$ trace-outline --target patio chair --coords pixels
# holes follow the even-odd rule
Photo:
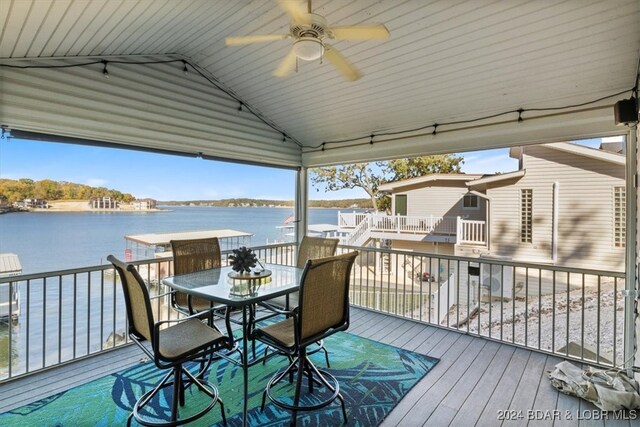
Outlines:
[[[198,379],[204,372],[194,375],[183,366],[186,362],[205,357],[220,350],[229,348],[232,344],[229,338],[204,323],[195,315],[185,318],[155,322],[148,290],[134,265],[124,263],[110,254],[108,259],[113,265],[121,279],[129,326],[129,336],[155,364],[160,369],[170,370],[154,389],[143,394],[135,403],[126,425],[130,425],[132,418],[144,426],[178,426],[195,420],[206,414],[219,402],[223,421],[227,425],[223,402],[219,397],[217,388],[211,383]],[[144,407],[166,387],[172,387],[171,418],[169,422],[153,421],[143,417]],[[203,409],[183,419],[179,419],[179,406],[185,405],[185,389],[193,384],[211,398],[211,402]],[[149,349],[145,344],[145,340],[151,344]]]
[[[311,259],[316,259],[329,257],[335,255],[339,241],[339,239],[304,236],[300,245],[297,255],[296,267],[300,268],[304,268],[307,261]],[[299,292],[294,292],[290,294],[268,300],[264,306],[268,308],[274,307],[280,310],[289,310],[298,306]],[[320,340],[317,348],[313,350],[313,353],[320,351],[324,352],[327,366],[330,367],[328,352]],[[269,350],[267,346],[264,354],[265,358]]]
[[[203,238],[205,239],[171,240],[170,242],[173,254],[173,269],[175,275],[184,274],[221,267],[221,253],[218,238]],[[171,302],[173,308],[182,313],[188,315],[192,315],[196,313],[205,312],[211,313],[212,307],[217,310],[227,308],[223,306],[214,306],[209,300],[202,298],[189,296],[185,293],[176,291],[172,295]]]
[[[295,425],[298,411],[311,411],[325,407],[336,399],[340,401],[345,422],[347,418],[344,399],[340,393],[337,379],[326,371],[317,368],[308,357],[307,347],[339,331],[345,331],[349,325],[349,306],[348,297],[352,266],[359,252],[355,251],[346,254],[307,261],[301,280],[298,307],[287,313],[291,316],[280,322],[256,329],[254,335],[256,339],[274,348],[290,357],[291,362],[288,367],[271,378],[263,392],[262,407],[263,411],[266,397],[278,407],[292,411],[291,425]],[[332,394],[321,402],[308,405],[300,405],[302,379],[307,375],[309,391],[312,394],[314,385],[325,386]],[[272,388],[293,372],[297,372],[295,391],[292,404],[274,397],[271,392]]]

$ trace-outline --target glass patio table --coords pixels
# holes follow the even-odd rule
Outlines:
[[[230,266],[168,277],[162,280],[163,284],[168,286],[175,290],[212,301],[214,303],[221,304],[242,310],[242,354],[241,363],[243,374],[244,397],[243,406],[243,425],[247,426],[248,398],[248,368],[263,360],[254,358],[249,360],[248,344],[250,321],[248,314],[250,307],[257,303],[298,291],[303,269],[291,266],[271,264],[265,264],[265,270],[272,272],[267,278],[259,275],[249,275],[232,278],[234,273]],[[226,310],[225,320],[229,325],[231,310]]]

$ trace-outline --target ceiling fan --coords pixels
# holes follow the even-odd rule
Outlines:
[[[380,40],[389,38],[389,30],[382,24],[378,24],[351,26],[335,26],[329,27],[325,18],[317,14],[312,13],[311,0],[307,4],[307,11],[298,1],[288,0],[278,0],[279,6],[291,17],[290,30],[288,34],[254,35],[235,37],[228,37],[224,40],[228,46],[234,46],[255,43],[282,40],[290,38],[294,39],[291,49],[273,73],[276,77],[284,77],[297,70],[298,60],[311,61],[324,58],[330,62],[347,80],[354,81],[362,77],[361,73],[338,51],[332,46],[326,43],[325,39],[346,40]]]

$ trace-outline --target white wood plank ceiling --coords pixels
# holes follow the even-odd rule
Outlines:
[[[225,47],[224,38],[231,35],[286,33],[290,21],[274,0],[231,1],[225,0],[1,0],[0,5],[0,58],[40,58],[47,57],[178,54],[196,62],[273,122],[307,146],[315,146],[323,141],[366,135],[372,132],[403,129],[432,123],[477,117],[512,109],[552,106],[581,103],[633,87],[640,45],[640,0],[403,0],[314,0],[313,11],[336,25],[384,23],[392,34],[388,41],[341,41],[333,43],[365,76],[356,82],[348,82],[327,63],[303,63],[298,73],[286,78],[275,78],[271,74],[288,51],[291,40],[236,47]]]

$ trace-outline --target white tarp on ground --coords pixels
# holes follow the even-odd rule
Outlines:
[[[555,366],[554,370],[549,372],[549,377],[553,386],[563,393],[579,397],[591,402],[599,408],[605,411],[611,411],[627,409],[640,409],[640,398],[638,382],[628,377],[624,372],[617,370],[598,370],[590,367],[584,370],[564,360]]]

